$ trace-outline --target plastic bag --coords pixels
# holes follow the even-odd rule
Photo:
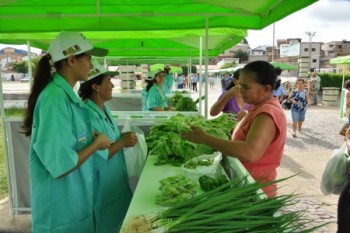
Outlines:
[[[213,176],[217,172],[222,156],[221,152],[215,152],[212,154],[206,154],[199,156],[193,158],[181,166],[181,170],[186,174],[192,177],[194,177],[198,178],[203,175]],[[210,161],[212,163],[209,165],[200,165],[201,161],[208,162]]]
[[[320,186],[322,193],[327,194],[325,195],[332,194],[340,194],[347,181],[347,172],[349,168],[350,160],[349,156],[346,153],[347,147],[345,143],[341,148],[334,150],[334,151],[330,159],[327,163],[321,179],[321,183]]]
[[[127,120],[122,130],[123,133],[128,132],[135,132],[137,137],[138,141],[135,146],[126,148],[124,148],[124,153],[127,170],[129,178],[130,189],[131,188],[133,192],[134,191],[139,178],[141,174],[146,161],[147,155],[147,145],[143,131],[139,128],[135,126],[131,125],[129,120]]]

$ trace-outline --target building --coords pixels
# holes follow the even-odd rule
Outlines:
[[[341,56],[345,56],[350,54],[350,41],[344,40],[340,41],[334,41],[328,42],[323,44],[321,48],[322,49],[321,64],[321,68],[330,69],[330,68],[334,68],[335,66],[330,64],[329,60],[336,57]]]

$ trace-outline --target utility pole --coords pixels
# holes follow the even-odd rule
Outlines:
[[[310,58],[309,65],[309,72],[311,68],[312,59],[311,57],[312,43],[312,37],[314,37],[316,33],[317,32],[305,32],[309,37],[309,60]]]

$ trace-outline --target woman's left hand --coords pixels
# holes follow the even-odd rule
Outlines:
[[[187,132],[181,133],[182,137],[189,141],[196,143],[202,143],[207,135],[205,131],[198,127],[191,127],[191,130]]]
[[[121,139],[123,143],[123,147],[130,147],[134,146],[137,142],[137,137],[135,133],[133,132],[125,132],[127,133],[123,133]]]

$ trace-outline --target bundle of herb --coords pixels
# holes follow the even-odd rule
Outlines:
[[[189,130],[191,126],[195,126],[200,127],[211,135],[225,139],[230,139],[230,130],[235,127],[236,122],[229,120],[226,114],[224,114],[219,117],[212,120],[206,120],[202,115],[191,115],[185,116],[181,114],[178,114],[174,116],[158,125],[152,127],[149,134],[146,138],[149,154],[152,155],[159,156],[156,165],[169,164],[179,166],[191,159],[200,155],[207,154],[211,154],[215,151],[207,146],[190,142],[181,137],[181,133]]]
[[[283,232],[296,233],[302,233],[312,232],[329,223],[309,228],[306,226],[311,222],[304,218],[301,211],[297,211],[285,213],[278,211],[283,207],[294,204],[296,195],[294,194],[277,196],[270,198],[261,198],[257,191],[266,186],[283,180],[261,184],[255,183],[244,185],[246,177],[238,177],[212,190],[184,201],[159,213],[154,213],[144,216],[136,216],[136,219],[142,218],[144,223],[133,229],[133,217],[126,223],[122,230],[123,233],[166,233],[195,232],[193,233],[211,232],[236,233],[234,232],[246,233],[279,233]],[[147,231],[144,229],[152,229]]]

